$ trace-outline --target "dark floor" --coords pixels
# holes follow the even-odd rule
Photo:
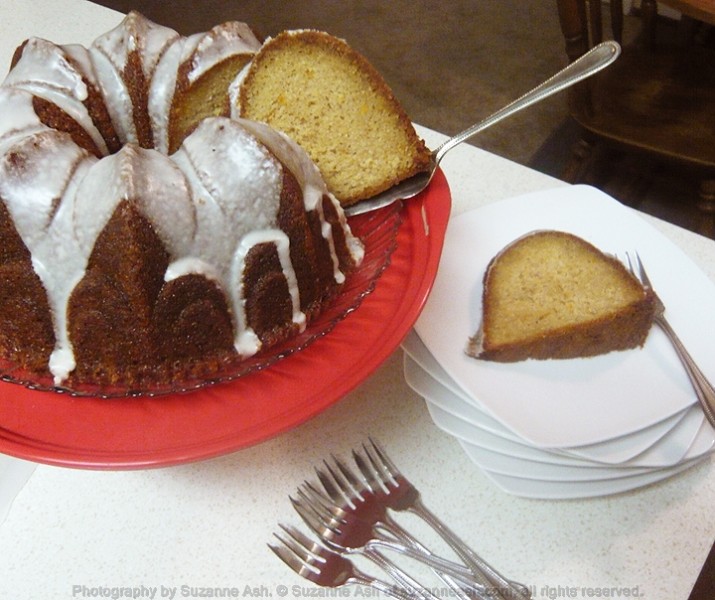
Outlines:
[[[411,0],[355,0],[351,1],[311,0],[291,1],[279,0],[94,0],[122,12],[137,9],[150,18],[185,34],[204,30],[221,21],[232,19],[247,21],[259,34],[270,35],[284,29],[305,27],[323,29],[346,40],[364,55],[380,70],[415,122],[451,135],[484,118],[543,81],[567,63],[555,3],[538,0],[449,0],[434,2]],[[598,187],[625,203],[713,238],[712,218],[704,220],[696,207],[698,179],[644,159],[599,151],[584,168],[579,181]],[[471,144],[560,178],[580,132],[568,116],[565,93],[540,103],[476,136]],[[626,17],[625,37],[636,35],[638,20]]]

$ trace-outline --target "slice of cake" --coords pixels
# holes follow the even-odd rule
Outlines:
[[[643,346],[653,320],[654,305],[651,291],[647,289],[616,259],[605,254],[586,241],[572,234],[556,231],[536,231],[515,240],[492,259],[487,268],[484,278],[482,323],[476,335],[469,340],[467,353],[475,358],[503,362],[513,362],[528,359],[572,358],[598,355]]]
[[[346,206],[370,197],[419,172],[426,170],[430,162],[430,154],[424,143],[417,135],[406,113],[380,75],[363,56],[353,50],[343,41],[324,32],[302,30],[283,32],[266,42],[233,87],[233,109],[237,115],[250,119],[265,122],[287,134],[302,146],[318,166],[331,192]]]
[[[181,46],[181,53],[177,67],[175,86],[169,112],[168,127],[168,151],[171,155],[180,147],[181,143],[196,127],[204,119],[217,116],[229,116],[231,111],[230,105],[229,88],[236,76],[251,59],[261,45],[251,29],[245,23],[233,21],[221,24],[207,32],[189,37]],[[167,54],[167,60],[173,61],[173,54],[170,50]]]

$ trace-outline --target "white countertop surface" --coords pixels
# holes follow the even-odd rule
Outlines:
[[[0,528],[0,597],[11,599],[117,597],[121,588],[134,588],[138,597],[187,597],[201,597],[202,588],[237,587],[239,597],[282,597],[280,586],[287,586],[287,597],[310,596],[313,586],[298,577],[273,556],[266,546],[278,522],[299,523],[287,497],[330,452],[345,457],[369,435],[381,441],[405,474],[422,490],[425,503],[451,525],[473,548],[504,573],[533,587],[535,598],[578,597],[633,589],[645,600],[686,600],[715,537],[712,507],[715,496],[715,473],[711,459],[665,482],[622,495],[578,501],[542,501],[517,498],[500,491],[469,460],[455,440],[434,427],[423,401],[404,383],[399,350],[363,384],[325,412],[292,431],[248,449],[208,461],[154,470],[113,472],[73,470],[40,464],[17,496]],[[4,1],[0,6],[0,63],[8,65],[14,47],[28,35],[40,35],[56,41],[86,43],[118,22],[118,14],[80,0],[37,0],[33,3]],[[452,192],[454,213],[523,193],[566,185],[556,180],[465,144],[451,152],[442,165]],[[649,217],[649,221],[682,248],[715,282],[715,242]],[[438,133],[419,128],[432,148],[444,137]]]

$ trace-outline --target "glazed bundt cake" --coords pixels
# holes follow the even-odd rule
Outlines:
[[[89,50],[31,38],[17,50],[13,67],[0,89],[0,356],[35,374],[50,374],[56,384],[92,383],[136,386],[209,376],[233,361],[251,356],[299,332],[325,307],[363,255],[362,244],[352,234],[338,201],[329,193],[316,166],[294,141],[264,124],[229,117],[228,83],[259,45],[247,26],[233,22],[187,39],[132,12],[119,27],[96,40]]]
[[[232,90],[234,115],[265,122],[286,133],[303,147],[317,164],[331,192],[346,206],[368,198],[387,189],[400,181],[427,169],[430,163],[430,152],[416,134],[411,122],[383,79],[367,60],[341,40],[323,32],[308,30],[283,32],[266,41],[237,80]]]
[[[528,359],[572,358],[591,356],[643,346],[653,321],[654,307],[652,292],[644,287],[618,260],[605,254],[586,241],[572,234],[556,231],[537,231],[517,239],[496,255],[489,264],[484,277],[483,300],[483,319],[477,335],[470,339],[466,353],[477,358],[503,362],[512,362]]]

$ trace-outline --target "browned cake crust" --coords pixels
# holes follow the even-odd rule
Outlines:
[[[141,386],[169,380],[204,377],[216,372],[237,359],[230,312],[224,295],[211,280],[192,273],[164,283],[164,275],[169,258],[158,236],[129,200],[120,204],[95,244],[85,276],[73,292],[69,306],[70,335],[78,365],[68,381]],[[310,321],[336,293],[332,262],[327,241],[314,233],[321,226],[315,215],[304,211],[302,193],[294,176],[286,168],[278,220],[289,236],[301,298],[301,309]],[[248,324],[268,348],[282,342],[298,331],[292,322],[292,307],[288,288],[274,244],[259,244],[249,251],[244,281]],[[36,361],[43,370],[54,341],[50,327],[50,343],[42,347],[45,354]],[[355,266],[350,254],[342,254],[341,269],[349,273]],[[49,320],[49,309],[44,309],[42,319]],[[120,245],[124,252],[115,251]]]
[[[141,56],[137,50],[128,54],[123,76],[124,80],[128,83],[127,88],[132,102],[132,115],[137,137],[137,143],[144,148],[153,148],[155,143],[148,108],[148,95],[147,91],[149,83],[146,78],[141,61]]]
[[[110,154],[116,152],[123,146],[111,120],[106,104],[100,90],[93,83],[83,76],[83,81],[87,88],[88,95],[84,103],[95,126],[102,136]],[[76,68],[78,73],[82,73],[81,66],[68,57],[68,59]]]
[[[98,158],[102,156],[102,153],[86,130],[64,111],[56,105],[40,97],[33,97],[33,107],[37,115],[44,124],[56,130],[68,133],[76,144],[89,152]]]
[[[0,355],[29,370],[39,372],[46,368],[47,361],[54,346],[54,336],[49,308],[43,286],[33,269],[30,255],[16,231],[4,203],[0,200],[0,292]]]
[[[652,291],[643,287],[618,260],[605,254],[581,238],[564,232],[540,231],[525,236],[509,245],[491,260],[484,276],[483,305],[483,320],[478,332],[468,343],[467,354],[481,359],[502,362],[514,362],[529,359],[563,359],[592,356],[639,347],[644,344],[653,321],[654,307]],[[575,307],[589,305],[589,296],[600,294],[619,296],[609,307],[579,312]],[[578,272],[588,270],[588,262],[596,265],[594,272],[608,277],[609,281],[592,281],[585,287]],[[516,311],[502,318],[525,295],[532,308]],[[513,271],[510,281],[520,281],[518,286],[497,281],[505,270]],[[532,254],[534,261],[530,264],[518,258],[510,259],[518,251]],[[508,332],[499,331],[500,324],[509,320]],[[540,327],[539,322],[550,318],[551,326]],[[560,312],[568,313],[560,324]],[[548,249],[538,243],[542,240],[549,244]],[[559,298],[553,290],[561,290]],[[540,290],[549,290],[541,295]]]

